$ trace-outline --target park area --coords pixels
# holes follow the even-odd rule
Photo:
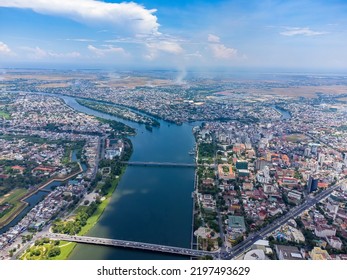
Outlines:
[[[61,260],[66,259],[71,250],[75,245],[74,243],[56,240],[51,240],[47,238],[36,240],[34,245],[27,249],[25,253],[21,257],[20,259],[25,260]]]

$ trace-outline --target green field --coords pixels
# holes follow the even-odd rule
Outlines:
[[[28,249],[26,251],[20,258],[22,260],[63,260],[67,258],[69,254],[76,244],[71,242],[61,241],[60,240],[59,245],[54,245],[54,241],[49,241],[49,243],[45,243],[40,245],[34,245]],[[61,251],[59,255],[50,258],[48,252],[54,248],[59,248]],[[32,253],[37,251],[37,254]]]
[[[27,190],[23,188],[19,188],[12,191],[7,196],[0,198],[0,203],[8,203],[14,205],[11,210],[2,217],[0,219],[0,227],[4,226],[6,223],[6,221],[10,220],[12,216],[15,217],[15,215],[23,209],[25,208],[26,204],[19,200],[28,192]]]
[[[59,246],[61,250],[60,256],[59,254],[58,256],[51,258],[48,259],[52,260],[66,260],[76,245],[76,243],[64,241],[60,241],[60,245]]]
[[[5,120],[9,120],[11,118],[10,114],[5,111],[1,109],[0,110],[0,118],[4,118]]]

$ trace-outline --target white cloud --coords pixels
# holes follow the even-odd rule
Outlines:
[[[286,31],[280,32],[281,35],[286,36],[295,36],[299,35],[306,36],[314,36],[327,34],[327,32],[315,31],[314,31],[307,27],[302,28],[298,27],[288,27],[287,26]]]
[[[69,38],[64,40],[68,41],[83,42],[94,42],[96,41],[92,39],[82,38],[75,38],[71,39]]]
[[[47,58],[77,58],[81,56],[79,52],[59,53],[45,50],[39,47],[32,48],[30,47],[22,47],[21,49],[27,52],[29,57],[35,59],[39,60]]]
[[[178,56],[183,54],[185,51],[183,48],[181,43],[186,42],[182,39],[166,34],[159,33],[159,34],[150,35],[138,34],[133,37],[127,37],[117,38],[104,41],[107,43],[128,44],[136,45],[140,45],[141,48],[144,47],[146,52],[143,57],[148,60],[153,60],[159,58],[163,54],[170,55],[174,55]]]
[[[237,49],[227,47],[223,44],[220,42],[220,38],[218,36],[211,34],[209,34],[208,37],[209,47],[214,57],[218,59],[229,59],[237,57],[238,52]]]
[[[92,45],[88,45],[88,50],[92,51],[98,57],[102,57],[108,54],[126,54],[125,50],[123,48],[117,47],[110,45],[105,45],[105,48],[98,48]]]
[[[237,50],[233,48],[229,48],[222,44],[211,44],[210,47],[215,58],[222,59],[228,59],[233,58],[237,56]]]
[[[0,54],[10,54],[12,53],[10,47],[9,49],[8,45],[3,42],[0,41]]]
[[[188,57],[197,58],[201,58],[204,56],[199,52],[201,51],[195,51],[194,53],[190,53],[186,54],[186,57],[190,58]]]
[[[220,43],[220,37],[217,36],[212,34],[209,34],[208,37],[208,42],[215,43]]]
[[[151,50],[156,51],[160,51],[172,54],[181,54],[183,51],[182,47],[176,42],[170,41],[159,41],[155,42],[147,43],[147,47]]]
[[[174,55],[179,55],[183,53],[184,51],[182,47],[177,42],[171,41],[161,41],[159,38],[158,41],[153,41],[146,44],[148,50],[148,54],[144,56],[147,59],[152,60],[157,58],[158,57],[160,53],[164,53]]]
[[[4,7],[30,9],[38,13],[49,15],[61,15],[77,21],[85,23],[110,24],[115,27],[117,27],[125,32],[129,31],[134,33],[151,34],[157,34],[159,25],[157,22],[157,17],[153,14],[157,11],[154,9],[150,10],[140,5],[133,2],[109,3],[93,0],[0,0],[0,7]]]
[[[135,40],[140,44],[144,44],[147,49],[147,53],[144,57],[147,59],[152,60],[158,58],[161,54],[174,55],[176,56],[184,54],[184,50],[179,42],[180,42],[180,39],[168,35],[162,34],[158,34],[151,36],[144,36],[140,35],[136,36]]]

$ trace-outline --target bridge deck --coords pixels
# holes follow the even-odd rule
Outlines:
[[[176,247],[154,244],[140,242],[111,239],[95,237],[81,236],[73,236],[62,234],[48,234],[48,238],[55,239],[66,241],[81,243],[101,245],[108,246],[120,247],[137,249],[153,251],[167,253],[197,257],[202,257],[208,255],[214,257],[217,253],[196,250],[185,248]]]

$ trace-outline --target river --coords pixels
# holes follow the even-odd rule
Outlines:
[[[92,236],[144,242],[190,248],[191,237],[193,200],[191,196],[194,186],[194,168],[180,167],[160,167],[128,166],[120,181],[118,186],[112,197],[111,201],[97,224],[87,235]],[[70,106],[79,111],[102,118],[119,121],[137,129],[137,135],[131,138],[133,145],[133,153],[130,161],[143,161],[193,163],[195,159],[187,153],[194,148],[195,143],[191,124],[185,124],[179,126],[160,121],[160,128],[153,128],[152,132],[146,130],[144,125],[139,124],[95,111],[78,104],[74,98],[65,96],[59,96]],[[77,245],[69,258],[74,259],[150,259],[188,259],[185,257],[137,250],[91,245]]]

